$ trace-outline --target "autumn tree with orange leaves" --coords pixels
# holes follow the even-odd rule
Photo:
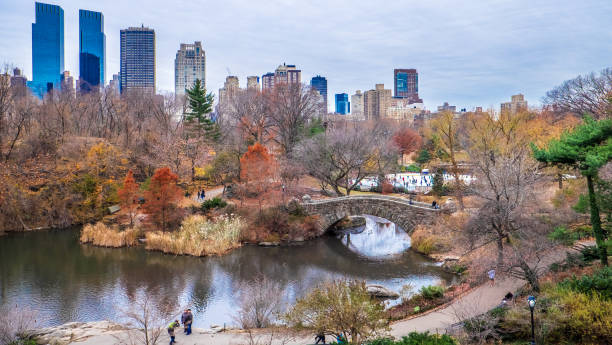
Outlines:
[[[392,138],[394,145],[399,149],[401,156],[402,162],[402,166],[404,163],[404,155],[406,155],[416,151],[421,148],[422,144],[422,139],[420,135],[414,130],[406,127],[396,132]]]
[[[167,231],[170,224],[179,218],[179,213],[177,209],[177,203],[182,197],[182,190],[177,186],[178,176],[171,171],[167,166],[156,170],[150,182],[148,191],[145,192],[145,211],[152,223],[161,228],[162,231]]]
[[[130,220],[130,226],[133,226],[134,217],[136,213],[137,205],[136,200],[138,196],[138,185],[135,181],[132,170],[129,170],[123,182],[122,187],[118,189],[118,195],[120,200],[120,204],[123,209],[126,210]]]
[[[268,152],[264,146],[257,142],[253,145],[248,147],[247,151],[240,159],[241,172],[240,177],[246,186],[246,191],[250,194],[254,194],[258,196],[258,200],[260,205],[260,210],[264,193],[269,189],[276,170],[276,163],[273,157]]]

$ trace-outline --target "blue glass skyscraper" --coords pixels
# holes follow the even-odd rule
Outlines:
[[[335,96],[336,108],[336,113],[338,114],[345,115],[349,113],[350,113],[350,104],[348,96],[348,94],[344,93],[340,93],[342,94],[336,94]]]
[[[79,88],[81,92],[85,92],[89,91],[93,88],[104,86],[105,82],[105,49],[104,16],[99,12],[84,10],[79,10]]]
[[[33,79],[29,84],[34,94],[42,97],[48,92],[54,89],[60,90],[60,75],[64,70],[64,13],[62,8],[58,6],[36,2],[35,5],[35,23],[32,24],[32,61]]]
[[[311,79],[311,87],[319,92],[323,99],[325,112],[327,112],[327,80],[326,78],[319,75],[317,75]]]

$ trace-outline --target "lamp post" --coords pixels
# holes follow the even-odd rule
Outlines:
[[[528,296],[528,299],[527,299],[531,314],[531,321],[532,339],[531,344],[534,345],[535,345],[535,341],[534,322],[534,309],[536,302],[536,298],[533,296]]]

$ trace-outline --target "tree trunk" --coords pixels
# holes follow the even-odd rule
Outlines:
[[[558,171],[557,175],[558,179],[558,189],[563,189],[563,176],[560,171],[559,173]]]
[[[600,252],[600,257],[602,265],[606,266],[608,265],[607,254],[607,247],[605,242],[604,233],[601,224],[600,215],[593,184],[593,175],[586,175],[589,194],[590,214],[593,231],[596,239],[596,242]]]
[[[504,251],[503,245],[503,241],[504,237],[502,236],[498,236],[497,241],[497,248],[498,252],[497,259],[497,269],[500,270],[503,264],[504,258],[503,249]]]
[[[537,272],[531,268],[524,260],[521,260],[520,265],[521,270],[523,271],[523,275],[524,277],[532,288],[533,292],[540,292],[539,279],[538,281]]]

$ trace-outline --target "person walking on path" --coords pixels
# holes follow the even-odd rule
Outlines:
[[[319,344],[321,341],[324,345],[326,344],[325,335],[323,332],[319,332],[316,336],[315,341],[316,339],[315,345]]]
[[[203,189],[202,188],[201,193],[202,200],[205,200],[205,190]]]
[[[184,330],[184,334],[187,334],[188,332],[188,327],[187,320],[189,315],[187,309],[185,309],[181,316],[181,323],[183,324]],[[198,193],[199,195],[199,192]]]
[[[193,315],[191,311],[191,309],[187,309],[187,315],[185,323],[186,325],[186,335],[190,335],[192,332]]]
[[[170,338],[170,343],[168,344],[173,345],[175,342],[176,344],[175,335],[175,329],[181,326],[178,321],[178,320],[176,320],[169,325],[167,330]]]
[[[495,269],[492,269],[488,271],[487,274],[490,281],[491,287],[493,287],[495,283],[495,276],[496,272]]]

